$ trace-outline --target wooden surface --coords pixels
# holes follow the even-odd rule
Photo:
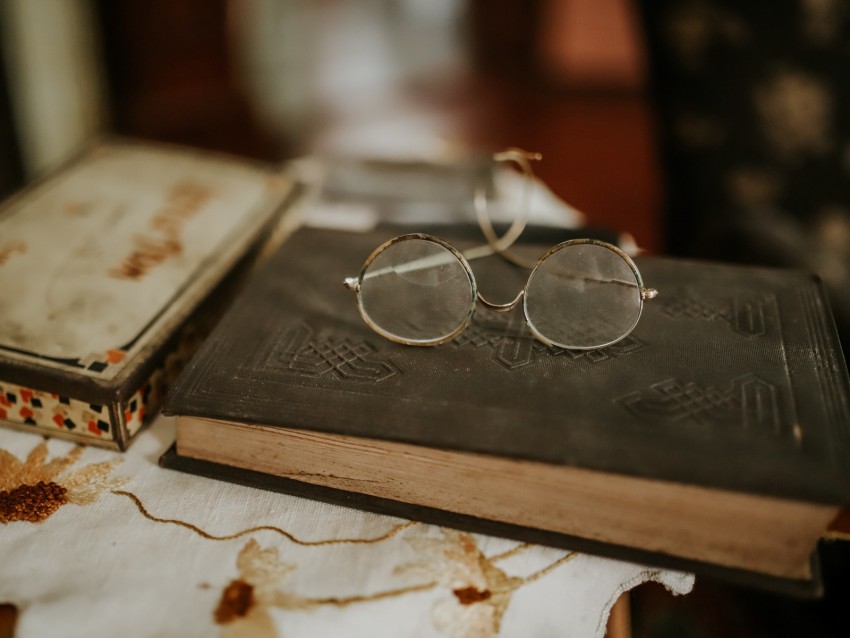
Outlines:
[[[0,638],[13,638],[15,632],[15,628],[18,612],[16,606],[9,603],[0,603]]]
[[[606,633],[606,638],[631,638],[632,635],[631,622],[630,596],[629,592],[624,592],[610,610]]]

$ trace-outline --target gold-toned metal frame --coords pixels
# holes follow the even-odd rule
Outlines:
[[[492,155],[495,163],[512,163],[517,166],[525,177],[525,185],[522,195],[522,202],[515,218],[510,226],[500,238],[494,227],[489,213],[486,189],[481,184],[476,188],[473,199],[474,208],[478,225],[490,247],[508,261],[516,265],[530,269],[534,267],[534,263],[511,251],[510,248],[521,235],[528,223],[531,212],[531,198],[536,179],[532,166],[532,161],[540,161],[542,157],[541,153],[530,152],[517,148],[510,148]]]
[[[638,268],[630,256],[615,245],[595,239],[577,239],[565,241],[549,249],[537,260],[524,286],[513,300],[504,304],[493,303],[485,298],[478,290],[474,274],[467,258],[452,245],[439,238],[424,233],[412,233],[399,236],[385,242],[378,247],[368,256],[360,270],[358,276],[346,278],[343,283],[349,289],[357,293],[358,310],[365,323],[374,331],[389,340],[407,345],[420,346],[434,346],[450,341],[463,332],[472,321],[477,303],[497,312],[507,312],[513,310],[522,302],[525,322],[533,336],[546,345],[575,350],[593,350],[613,345],[628,336],[638,324],[643,311],[644,302],[657,296],[657,290],[644,287],[643,280]],[[539,267],[552,255],[568,247],[588,244],[598,246],[612,251],[626,263],[635,278],[635,283],[621,282],[629,286],[635,285],[639,291],[639,306],[636,318],[630,328],[617,338],[606,343],[592,346],[578,346],[560,343],[549,338],[538,331],[529,315],[527,304],[527,290]],[[391,246],[414,239],[432,242],[447,250],[463,267],[470,285],[470,308],[463,321],[450,334],[430,340],[409,340],[389,332],[373,321],[364,307],[361,294],[363,281],[369,267],[378,255]],[[501,251],[496,251],[499,255],[504,257]]]
[[[470,265],[464,255],[453,246],[441,239],[434,236],[422,233],[409,233],[391,239],[378,246],[365,260],[357,276],[346,278],[343,283],[349,289],[357,292],[357,305],[359,313],[366,324],[374,331],[389,340],[407,345],[420,346],[435,346],[452,340],[464,331],[472,320],[479,295],[476,282]],[[430,340],[408,340],[387,331],[374,322],[367,312],[364,307],[361,293],[362,285],[366,272],[377,256],[393,245],[410,240],[422,240],[434,243],[445,249],[462,264],[470,285],[470,307],[464,319],[456,329],[446,336]]]
[[[527,327],[536,338],[547,345],[565,348],[573,350],[595,350],[613,345],[624,339],[633,332],[641,318],[645,301],[657,297],[658,293],[657,289],[645,287],[639,269],[630,256],[617,246],[606,242],[589,238],[582,238],[563,242],[552,247],[540,257],[529,276],[521,293],[523,300],[523,311]],[[606,343],[586,347],[562,344],[547,337],[538,331],[530,317],[527,305],[527,296],[526,292],[540,265],[552,255],[566,248],[579,245],[594,245],[610,250],[620,257],[627,264],[635,279],[635,285],[630,282],[619,282],[630,287],[636,285],[639,292],[639,306],[634,322],[622,335]]]

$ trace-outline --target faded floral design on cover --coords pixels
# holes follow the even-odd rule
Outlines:
[[[186,331],[215,319],[214,299],[220,295],[225,279],[265,236],[267,226],[281,213],[294,185],[279,169],[210,153],[167,145],[116,139],[95,140],[75,158],[0,204],[0,424],[114,449],[125,449],[132,438],[154,414],[173,366],[187,354]]]
[[[0,526],[0,599],[18,606],[17,637],[53,636],[60,625],[65,636],[249,636],[297,638],[301,636],[449,636],[453,638],[538,635],[542,627],[564,627],[564,636],[603,636],[609,608],[623,590],[656,579],[675,593],[686,594],[694,583],[691,575],[444,529],[164,470],[155,462],[173,438],[173,423],[160,417],[125,455],[8,429],[0,432],[0,504],[6,524]],[[10,507],[10,495],[22,486],[42,485],[29,510]],[[86,507],[63,507],[68,502]]]

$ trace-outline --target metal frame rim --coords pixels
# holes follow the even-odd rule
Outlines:
[[[452,340],[464,331],[470,324],[474,315],[478,297],[477,285],[472,269],[465,257],[453,246],[447,242],[435,236],[424,233],[408,233],[393,238],[382,243],[366,258],[357,277],[357,303],[358,311],[365,323],[375,332],[387,339],[394,342],[414,346],[435,346]],[[434,243],[447,250],[462,266],[467,276],[470,286],[471,299],[470,308],[463,320],[455,330],[445,336],[428,340],[412,340],[401,337],[385,330],[372,320],[364,308],[362,297],[362,285],[365,273],[377,256],[395,244],[412,240],[420,240]]]
[[[640,320],[644,307],[646,290],[639,270],[630,256],[617,246],[603,241],[590,238],[581,238],[564,241],[548,249],[537,261],[524,286],[522,307],[527,327],[537,339],[547,345],[572,350],[595,350],[613,345],[624,339],[633,332]],[[566,345],[555,341],[541,333],[535,326],[529,316],[527,290],[538,269],[545,260],[555,253],[577,245],[595,245],[609,250],[621,258],[628,266],[635,278],[638,290],[639,305],[635,319],[631,326],[620,336],[608,342],[597,345],[587,346]]]

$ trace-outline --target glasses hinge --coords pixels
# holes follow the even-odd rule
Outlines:
[[[358,278],[354,277],[347,277],[343,282],[344,286],[350,290],[357,292],[359,292],[360,288],[360,283]]]
[[[647,300],[653,299],[657,297],[659,293],[657,289],[651,288],[643,288],[641,291],[641,295],[642,299]]]

